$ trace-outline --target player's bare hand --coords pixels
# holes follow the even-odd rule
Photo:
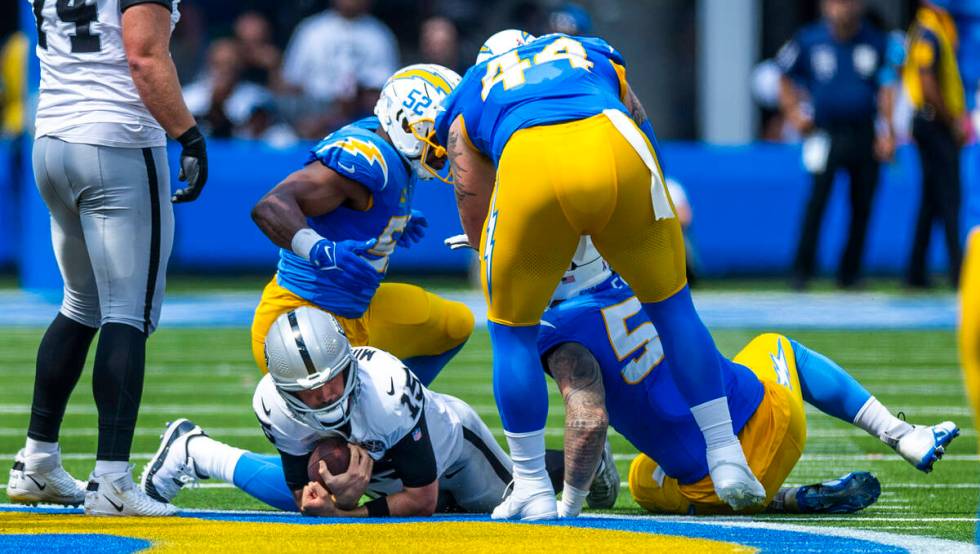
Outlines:
[[[881,162],[889,162],[893,160],[896,147],[894,135],[888,133],[877,135],[874,144],[874,153],[877,160]]]
[[[187,187],[177,190],[172,197],[172,203],[190,202],[196,200],[201,193],[208,178],[208,164],[205,140],[198,127],[194,126],[184,133],[177,139],[182,146],[178,179],[187,183]]]
[[[351,454],[349,466],[346,472],[335,475],[331,473],[322,460],[319,465],[319,471],[321,478],[334,497],[337,506],[346,510],[354,509],[368,487],[373,469],[373,460],[367,452],[357,445],[349,444]]]
[[[310,482],[304,488],[302,492],[301,503],[301,512],[305,515],[327,517],[334,517],[340,515],[339,511],[334,501],[329,492],[320,483]]]

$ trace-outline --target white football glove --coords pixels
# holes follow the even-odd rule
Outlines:
[[[452,250],[456,250],[464,248],[469,248],[475,250],[477,249],[470,244],[466,234],[460,234],[449,237],[444,240],[444,244]]]

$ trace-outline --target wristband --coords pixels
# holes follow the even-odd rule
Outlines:
[[[367,510],[369,517],[390,517],[390,512],[386,497],[380,497],[364,504],[364,506]]]
[[[177,140],[182,146],[186,147],[199,141],[203,141],[204,138],[198,126],[194,125],[177,138]]]
[[[297,231],[291,240],[291,248],[294,253],[304,259],[309,260],[310,253],[314,245],[324,238],[311,228],[307,227]]]

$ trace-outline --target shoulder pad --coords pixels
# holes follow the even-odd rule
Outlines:
[[[260,381],[253,396],[253,409],[264,434],[276,448],[288,454],[299,456],[307,454],[312,451],[313,445],[319,440],[320,436],[318,432],[292,416],[275,387],[270,376],[266,375]]]
[[[356,132],[342,130],[327,136],[311,150],[310,163],[315,160],[332,169],[342,176],[362,184],[370,190],[376,192],[383,190],[388,185],[389,173],[388,164],[382,149],[391,147],[381,142],[380,137],[373,139],[367,131]]]

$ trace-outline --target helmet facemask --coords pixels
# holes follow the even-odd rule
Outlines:
[[[375,108],[375,113],[392,144],[403,158],[412,168],[418,178],[428,180],[435,178],[445,182],[451,182],[439,175],[439,169],[432,164],[446,156],[445,148],[435,143],[434,122],[441,109],[441,104],[460,80],[457,74],[447,68],[432,64],[417,64],[400,69],[385,84]]]
[[[358,366],[349,342],[338,322],[333,316],[319,309],[305,306],[280,315],[270,329],[265,341],[265,352],[270,377],[290,412],[298,419],[317,429],[329,431],[337,429],[349,421],[352,409],[352,401],[358,382]],[[328,405],[314,408],[302,401],[295,393],[319,389],[338,378],[343,379],[343,388],[339,397]]]
[[[326,431],[333,431],[339,429],[349,422],[353,408],[355,392],[358,381],[357,363],[355,359],[351,358],[343,369],[334,375],[334,379],[339,377],[344,380],[344,387],[343,392],[339,398],[328,405],[316,408],[309,406],[294,393],[303,390],[314,390],[325,385],[326,383],[314,387],[291,390],[277,386],[277,390],[286,402],[287,406],[294,416],[315,428]]]

